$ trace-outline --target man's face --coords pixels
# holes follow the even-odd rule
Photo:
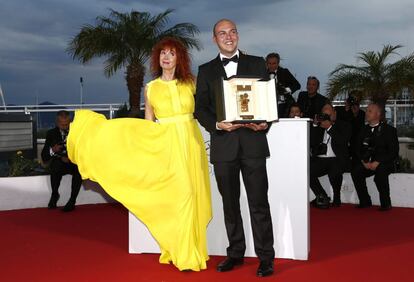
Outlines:
[[[289,113],[289,118],[302,117],[303,114],[302,113],[299,107],[293,106],[292,106]]]
[[[381,114],[380,110],[377,105],[372,104],[367,107],[367,108],[365,116],[367,122],[371,124],[374,124],[379,122],[380,120]]]
[[[227,21],[220,21],[216,26],[214,33],[213,40],[217,45],[221,53],[226,56],[230,57],[236,52],[238,45],[238,41],[239,39],[237,29],[234,23]]]
[[[70,118],[68,117],[58,116],[57,119],[56,124],[57,122],[57,127],[62,130],[69,130]]]
[[[313,95],[317,93],[318,87],[318,81],[315,79],[308,79],[307,84],[307,88],[308,94]]]
[[[277,58],[273,57],[272,57],[267,60],[267,68],[269,71],[270,72],[275,72],[279,65],[279,62]]]
[[[333,121],[337,120],[336,119],[336,112],[332,105],[328,104],[326,104],[322,109],[322,113],[327,114],[330,116],[330,120]]]

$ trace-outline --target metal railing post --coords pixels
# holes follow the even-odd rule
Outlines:
[[[397,102],[398,101],[394,100],[394,120],[393,125],[396,129],[397,125]]]

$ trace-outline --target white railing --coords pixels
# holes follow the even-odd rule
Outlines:
[[[69,104],[47,105],[22,105],[8,106],[4,109],[5,108],[0,108],[0,113],[23,113],[27,114],[45,112],[57,112],[61,110],[65,110],[71,112],[81,109],[89,109],[95,111],[103,111],[109,113],[109,118],[113,119],[114,113],[125,104],[113,103],[111,104]]]
[[[124,104],[116,103],[109,104],[70,104],[48,105],[24,105],[8,106],[5,108],[0,108],[0,113],[23,113],[27,114],[45,112],[56,112],[63,109],[72,112],[81,109],[88,109],[96,111],[103,111],[109,113],[109,118],[113,118],[115,112]],[[387,115],[386,116],[389,121],[392,122],[394,127],[404,124],[407,125],[414,125],[414,100],[388,100],[386,106]],[[345,100],[336,100],[331,102],[335,106],[340,106],[345,104]],[[361,101],[361,108],[366,108],[369,102],[370,101]],[[141,109],[143,109],[144,105],[141,105]]]

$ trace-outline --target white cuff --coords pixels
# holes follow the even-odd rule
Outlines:
[[[222,129],[218,127],[218,122],[216,122],[216,130],[222,130]]]

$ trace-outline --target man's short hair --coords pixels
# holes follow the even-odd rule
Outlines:
[[[319,79],[315,76],[308,76],[307,81],[312,80],[316,80],[317,82],[318,89],[320,87],[320,83]]]
[[[300,111],[303,112],[301,106],[296,102],[292,103],[289,107],[289,111],[288,111],[290,114],[291,109],[297,107],[295,108],[299,108]]]
[[[336,111],[336,110],[331,101],[328,99],[324,104],[322,108],[323,108],[328,105],[334,110]]]
[[[279,63],[280,61],[280,55],[278,53],[272,52],[273,53],[269,53],[266,57],[266,63],[269,59],[273,58],[276,58]]]
[[[215,33],[217,25],[222,22],[225,21],[235,24],[233,25],[236,26],[235,22],[231,20],[226,18],[223,18],[219,20],[214,24],[213,29],[213,36],[216,36],[216,33]]]
[[[57,112],[56,117],[68,118],[70,117],[70,113],[68,111],[64,110],[61,110]]]

